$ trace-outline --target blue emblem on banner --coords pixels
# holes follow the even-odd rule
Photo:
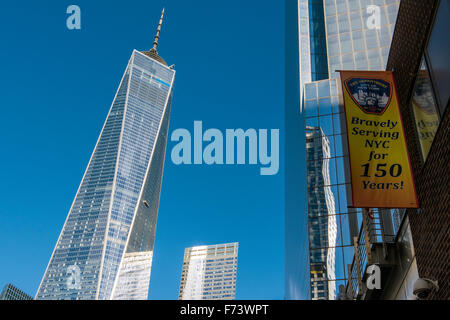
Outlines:
[[[390,102],[392,90],[391,87],[391,83],[384,80],[376,79],[350,78],[352,79],[345,81],[345,85],[353,100],[360,108],[363,112],[371,114],[383,114]]]

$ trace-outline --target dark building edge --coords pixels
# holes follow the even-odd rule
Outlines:
[[[416,184],[417,193],[420,205],[420,210],[408,209],[407,214],[409,218],[418,270],[420,277],[438,280],[439,290],[434,290],[428,298],[433,299],[448,300],[450,295],[449,280],[449,272],[450,234],[449,230],[450,220],[449,208],[450,198],[450,170],[449,157],[450,115],[447,107],[441,118],[441,122],[426,162],[423,163],[410,102],[416,77],[422,57],[427,45],[429,36],[434,23],[434,18],[440,2],[436,0],[401,0],[387,66],[387,70],[393,70],[398,92],[400,108],[405,129],[406,139]]]
[[[285,196],[285,287],[284,299],[289,300],[309,299],[309,278],[304,276],[310,273],[303,270],[309,267],[308,252],[303,249],[308,246],[308,224],[306,210],[306,166],[304,116],[300,108],[299,50],[298,19],[298,0],[285,0],[285,119],[285,132],[284,136],[285,154],[284,162]]]

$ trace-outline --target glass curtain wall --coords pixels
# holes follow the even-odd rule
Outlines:
[[[328,61],[330,78],[339,77],[337,70],[384,70],[386,65],[397,15],[400,0],[325,0],[324,5],[327,42]]]

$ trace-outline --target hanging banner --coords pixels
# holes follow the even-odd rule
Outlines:
[[[352,195],[353,207],[368,208],[417,208],[418,204],[409,157],[392,72],[388,71],[340,71],[344,101],[351,176]]]

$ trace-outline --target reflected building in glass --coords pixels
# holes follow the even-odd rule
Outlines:
[[[110,299],[147,299],[151,268],[167,138],[173,85],[175,73],[156,52],[163,15],[161,17],[153,48],[145,52],[133,51],[84,175],[36,295],[36,299],[64,299],[77,300]]]
[[[305,194],[298,193],[299,198],[305,198],[304,202],[286,212],[286,257],[286,280],[285,299],[336,299],[342,296],[338,288],[345,286],[348,275],[348,265],[352,263],[354,255],[353,239],[358,236],[362,222],[360,210],[349,208],[351,193],[347,162],[346,131],[343,119],[344,115],[340,99],[340,83],[338,70],[385,70],[400,0],[297,0],[298,8],[298,42],[300,107],[298,111],[302,120],[302,129],[306,141],[305,145],[306,153],[304,158],[299,159],[301,167],[306,169],[306,186]],[[309,243],[305,249],[303,232],[291,227],[297,225],[297,221],[307,222]],[[303,187],[292,185],[292,190],[303,190]],[[301,138],[298,143],[303,144]]]
[[[238,251],[238,243],[228,243],[226,244],[221,244],[205,246],[198,246],[185,249],[179,294],[179,300],[230,300],[235,299]]]
[[[330,172],[329,168],[330,146],[328,139],[323,133],[320,127],[306,127],[307,184],[308,218],[310,275],[311,287],[311,300],[334,299],[336,290],[335,283],[326,281],[329,279],[335,279],[335,250],[337,231],[334,196],[330,187]]]

